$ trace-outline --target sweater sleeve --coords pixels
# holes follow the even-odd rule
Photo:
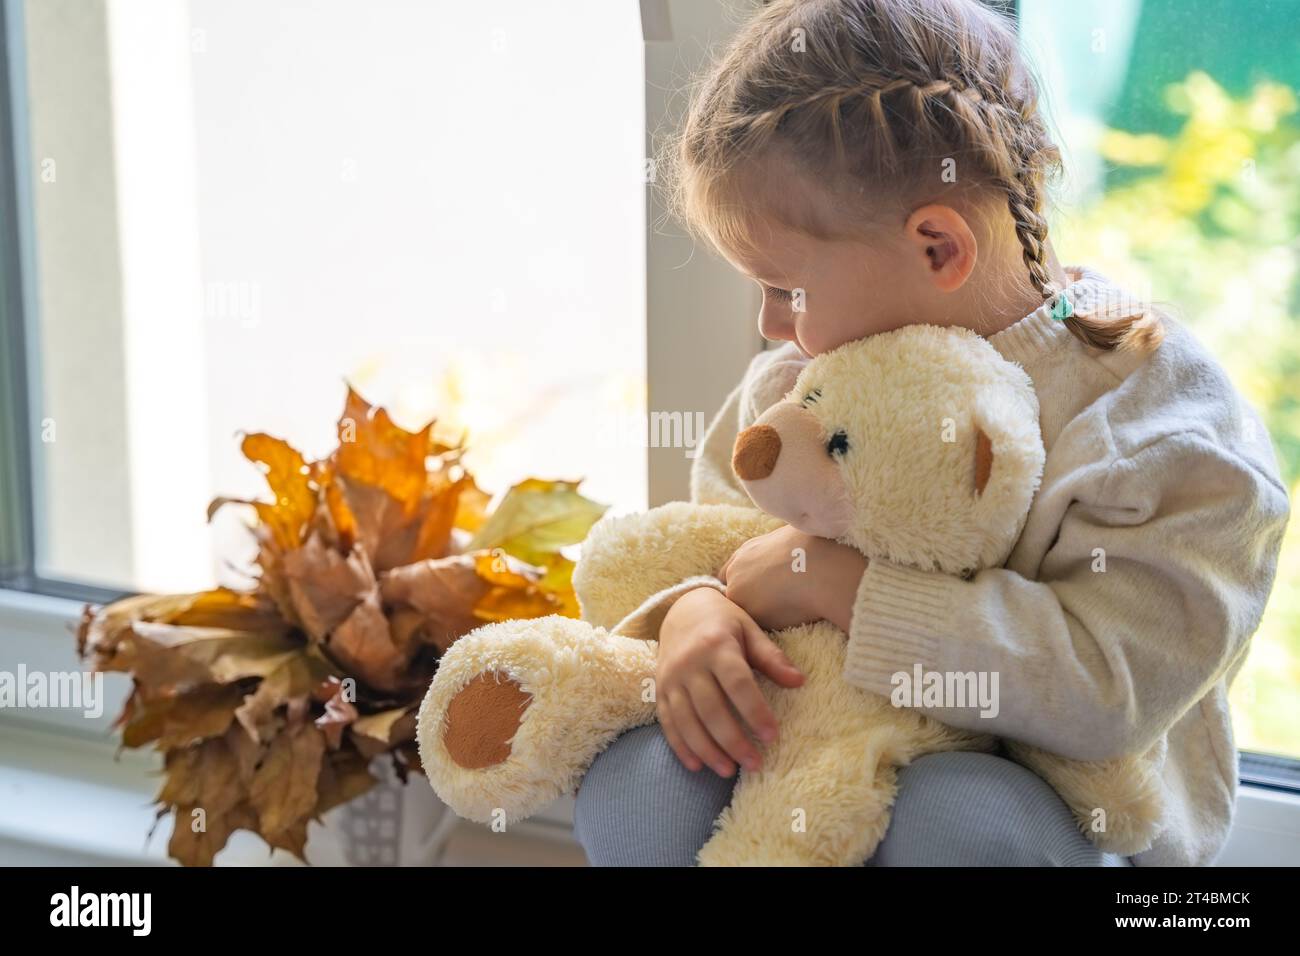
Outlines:
[[[1287,494],[1275,478],[1193,434],[1167,436],[1104,469],[1074,498],[1034,581],[1007,569],[986,569],[968,580],[883,562],[872,562],[861,579],[852,616],[845,677],[851,684],[889,696],[899,672],[985,673],[997,689],[996,713],[981,717],[981,708],[919,708],[952,726],[1017,739],[1072,759],[1093,760],[1145,752],[1228,671],[1258,625],[1271,587],[1288,511]]]
[[[728,504],[746,507],[752,506],[750,499],[737,480],[731,467],[731,456],[736,437],[740,429],[740,416],[746,384],[743,380],[731,392],[709,425],[691,466],[690,477],[690,499],[695,504]]]
[[[691,469],[690,482],[691,501],[702,504],[729,504],[753,508],[749,496],[734,474],[731,463],[736,438],[740,430],[748,426],[771,405],[781,400],[793,385],[806,360],[800,358],[797,348],[788,343],[780,347],[760,352],[752,359],[742,380],[732,391],[708,427]]]

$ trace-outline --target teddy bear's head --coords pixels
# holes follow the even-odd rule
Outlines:
[[[1017,540],[1038,485],[1045,456],[1039,432],[1037,400],[1028,376],[972,331],[958,328],[910,326],[847,344],[811,359],[788,395],[737,436],[732,467],[757,507],[801,530],[855,546],[868,557],[957,575],[1003,563]]]

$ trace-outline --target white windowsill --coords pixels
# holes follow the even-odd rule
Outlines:
[[[126,680],[111,674],[103,716],[90,720],[75,712],[53,710],[0,712],[0,864],[165,865],[169,821],[161,821],[152,840],[144,839],[154,821],[153,798],[158,785],[156,754],[127,751],[118,756],[110,727],[128,687]],[[82,609],[76,602],[0,590],[0,670],[15,671],[20,661],[30,670],[58,671],[81,668],[75,656],[72,628]],[[1236,824],[1217,865],[1300,866],[1300,797],[1245,785],[1240,789]],[[572,798],[564,798],[516,829],[518,839],[527,843],[550,840],[572,849]],[[269,858],[265,844],[253,834],[238,832],[218,860],[223,865],[291,865],[297,862],[280,850]],[[509,837],[495,840],[494,858],[509,859]]]
[[[161,865],[169,863],[166,852],[171,821],[161,820],[151,840],[145,841],[155,817],[153,799],[160,782],[158,756],[151,751],[119,751],[111,726],[130,686],[122,675],[106,675],[103,715],[89,719],[77,711],[51,709],[0,711],[0,865]],[[75,653],[74,629],[83,605],[76,602],[0,589],[0,671],[16,672],[20,662],[30,671],[58,672],[82,669]],[[496,833],[491,842],[493,860],[509,860],[511,841],[519,840],[521,849],[541,843],[561,844],[557,857],[571,861],[577,848],[571,834],[573,799],[564,797],[504,835]],[[295,865],[295,859],[280,850],[269,856],[266,845],[254,834],[238,831],[217,860],[222,865]]]

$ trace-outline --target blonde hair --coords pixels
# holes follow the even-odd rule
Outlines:
[[[684,125],[665,152],[670,209],[720,248],[744,248],[750,241],[752,203],[745,202],[747,184],[759,165],[782,158],[850,203],[867,195],[901,201],[935,192],[944,171],[960,167],[962,188],[1005,197],[1032,286],[1049,301],[1058,295],[1045,259],[1048,226],[1043,211],[1046,179],[1060,170],[1061,158],[1039,111],[1037,87],[1019,55],[1014,30],[998,13],[972,0],[777,0],[763,7],[743,28],[694,91]],[[1120,314],[1086,307],[1063,321],[1075,336],[1093,348],[1153,351],[1164,334],[1159,317],[1144,308]],[[819,236],[832,232],[810,203],[796,208],[787,191],[769,198],[775,214],[789,225]],[[862,216],[854,226],[867,227],[872,215],[861,202]]]

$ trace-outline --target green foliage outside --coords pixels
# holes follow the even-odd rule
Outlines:
[[[1243,394],[1265,418],[1293,501],[1300,490],[1300,214],[1300,106],[1290,85],[1261,80],[1236,97],[1204,72],[1194,72],[1163,90],[1165,116],[1149,130],[1106,130],[1097,145],[1110,167],[1105,191],[1053,224],[1056,247],[1068,261],[1088,264],[1139,294],[1147,293],[1193,330],[1221,361]],[[1300,521],[1288,528],[1273,594],[1249,658],[1232,690],[1235,725],[1240,748],[1300,756]]]

